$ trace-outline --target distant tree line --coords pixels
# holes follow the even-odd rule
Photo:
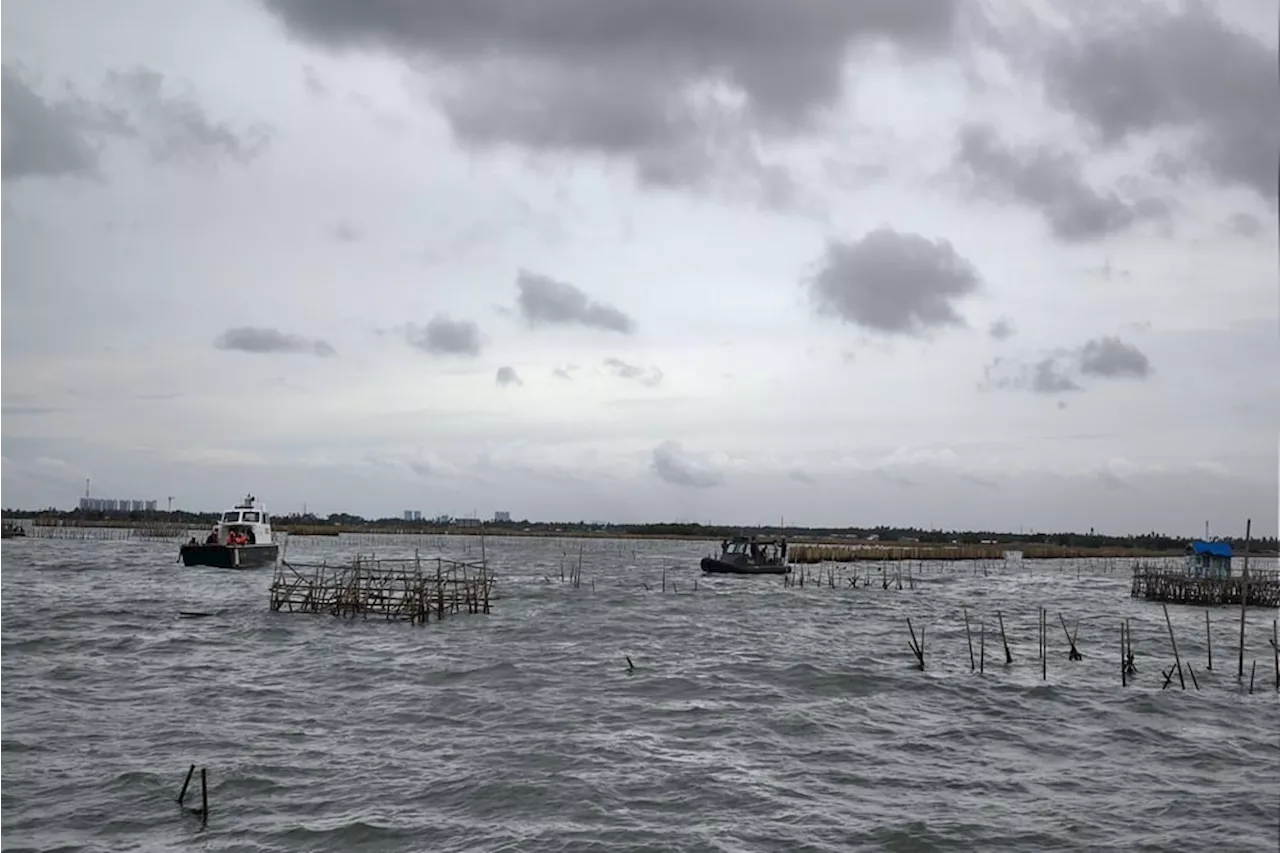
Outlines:
[[[871,527],[731,526],[673,522],[637,524],[614,524],[585,522],[538,522],[527,520],[485,521],[482,529],[493,534],[514,533],[585,535],[621,535],[718,539],[739,535],[785,535],[790,538],[846,538],[852,540],[875,539],[884,543],[959,544],[996,543],[1000,544],[1039,543],[1073,548],[1122,547],[1149,550],[1178,550],[1192,538],[1156,532],[1122,536],[1072,532],[1020,533],[993,531],[969,531],[880,526]],[[273,524],[282,530],[323,527],[374,532],[400,531],[430,533],[475,528],[475,520],[448,517],[408,520],[398,517],[367,518],[349,513],[333,513],[323,516],[312,513],[273,515]],[[109,512],[74,509],[66,511],[51,508],[40,510],[3,509],[4,518],[32,518],[69,523],[111,524],[152,522],[200,527],[215,524],[221,512],[154,511],[150,512]],[[1253,552],[1275,552],[1280,544],[1275,537],[1254,538],[1249,545]],[[1220,537],[1239,552],[1245,544],[1242,537]]]

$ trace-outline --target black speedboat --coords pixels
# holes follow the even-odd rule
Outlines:
[[[713,574],[758,575],[782,575],[791,573],[791,567],[787,561],[787,543],[781,539],[739,536],[722,542],[720,555],[702,558],[700,565],[703,572]]]

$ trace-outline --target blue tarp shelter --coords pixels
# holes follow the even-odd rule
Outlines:
[[[1228,542],[1194,540],[1187,548],[1189,573],[1196,577],[1223,579],[1230,577],[1233,552]]]

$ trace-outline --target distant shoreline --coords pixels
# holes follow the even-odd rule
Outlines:
[[[1148,558],[1183,556],[1185,546],[1157,548],[1123,544],[1059,544],[1031,541],[925,541],[858,538],[850,533],[829,533],[798,529],[782,534],[800,556],[806,552],[811,556],[820,551],[833,560],[903,559],[948,560],[1000,559],[1006,551],[1020,552],[1025,559],[1110,558]],[[483,526],[398,525],[393,523],[293,523],[277,520],[274,530],[294,536],[385,535],[515,537],[545,539],[717,542],[735,533],[727,529],[707,528],[694,532],[587,529],[579,527],[524,529],[503,524],[497,527],[487,523]],[[172,521],[167,518],[138,519],[116,518],[90,520],[72,517],[31,514],[21,516],[7,511],[6,519],[20,518],[36,526],[129,529],[151,534],[198,530],[213,523],[209,520],[187,519]],[[1275,549],[1250,548],[1251,556],[1263,557],[1276,556]],[[777,535],[761,531],[759,535]]]

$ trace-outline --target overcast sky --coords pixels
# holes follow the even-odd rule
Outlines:
[[[717,0],[671,1],[374,0],[8,0],[3,21],[3,505],[72,507],[91,477],[93,494],[217,510],[251,490],[276,511],[512,515],[534,519],[660,520],[1176,533],[1276,531],[1280,404],[1277,280],[1277,23],[1273,0],[1191,4]]]

